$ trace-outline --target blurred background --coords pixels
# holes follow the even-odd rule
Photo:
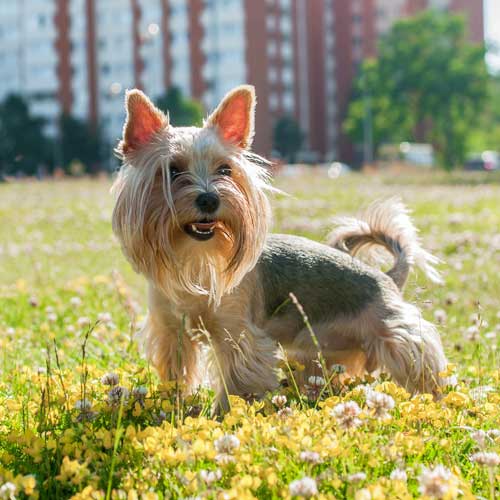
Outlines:
[[[112,151],[120,137],[124,119],[123,96],[127,88],[140,87],[164,110],[169,110],[173,125],[199,124],[229,89],[243,82],[256,85],[258,100],[254,151],[274,159],[284,172],[290,164],[323,165],[332,176],[358,169],[423,169],[431,167],[500,170],[500,0],[45,0],[0,0],[0,178],[111,172],[118,166]]]

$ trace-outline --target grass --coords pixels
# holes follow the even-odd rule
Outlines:
[[[399,194],[413,210],[426,247],[443,259],[444,287],[432,286],[414,273],[405,294],[432,321],[438,321],[446,351],[457,375],[459,383],[437,404],[425,395],[412,398],[388,379],[340,382],[333,372],[331,393],[313,385],[299,397],[293,383],[293,372],[302,368],[292,362],[282,369],[290,384],[279,393],[286,397],[247,402],[232,397],[232,410],[222,420],[209,417],[211,393],[207,390],[181,401],[175,384],[161,384],[143,357],[134,336],[145,314],[145,285],[124,260],[109,228],[113,200],[105,181],[70,181],[0,185],[0,499],[7,498],[238,498],[290,498],[292,494],[322,498],[413,498],[426,491],[442,498],[499,498],[499,470],[470,461],[471,454],[483,450],[500,452],[500,370],[498,355],[500,326],[500,186],[477,176],[440,177],[435,179],[350,176],[332,180],[317,174],[279,179],[277,185],[291,195],[274,199],[275,229],[324,240],[334,215],[355,213],[374,199]],[[373,390],[386,394],[387,413],[373,408],[368,383]],[[429,470],[441,463],[446,469]]]

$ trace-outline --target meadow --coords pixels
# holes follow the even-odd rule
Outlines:
[[[232,397],[232,410],[221,418],[210,417],[211,392],[207,389],[184,399],[176,383],[162,383],[144,359],[136,335],[145,314],[145,285],[122,256],[109,226],[113,203],[107,180],[89,180],[0,184],[0,500],[17,498],[132,499],[195,498],[237,499],[316,498],[394,499],[419,498],[500,498],[500,241],[500,185],[478,176],[398,178],[352,175],[333,180],[320,173],[277,178],[276,185],[290,194],[274,196],[274,230],[325,239],[335,215],[355,214],[375,199],[399,195],[412,210],[426,248],[442,258],[443,286],[428,283],[417,273],[412,274],[404,295],[423,310],[424,317],[438,323],[450,365],[447,372],[457,375],[457,386],[447,387],[441,400],[436,402],[428,395],[411,396],[385,376],[340,382],[336,366],[328,382],[314,378],[302,392],[294,387],[293,374],[301,365],[282,366],[283,389],[260,400],[246,401]]]

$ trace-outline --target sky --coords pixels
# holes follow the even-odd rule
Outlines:
[[[491,40],[498,44],[498,48],[500,52],[500,0],[485,0],[485,34],[486,40]],[[490,66],[496,71],[500,71],[500,54],[494,55],[490,54],[487,59]]]

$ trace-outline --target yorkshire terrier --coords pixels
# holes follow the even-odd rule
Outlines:
[[[210,346],[212,366],[210,378],[215,383],[220,407],[228,409],[228,395],[262,394],[277,387],[280,350],[305,365],[304,378],[318,371],[318,350],[327,366],[342,364],[353,374],[384,369],[409,392],[429,392],[437,396],[445,382],[439,375],[448,365],[436,328],[422,317],[417,308],[403,300],[402,292],[412,264],[418,264],[435,282],[440,278],[433,266],[438,260],[423,249],[405,206],[394,200],[373,205],[364,219],[343,219],[330,236],[328,246],[302,237],[267,233],[270,221],[268,162],[250,151],[254,132],[255,93],[253,86],[243,85],[229,92],[201,128],[171,126],[167,117],[138,89],[126,93],[127,118],[117,151],[123,163],[113,188],[117,196],[112,225],[123,251],[135,270],[145,276],[149,284],[149,313],[143,333],[147,355],[164,380],[179,380],[194,390],[200,383],[203,340]],[[394,256],[394,266],[386,274],[354,257],[361,249],[381,245]],[[202,330],[208,335],[195,335]]]

